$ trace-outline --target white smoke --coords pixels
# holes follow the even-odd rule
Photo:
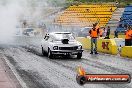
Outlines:
[[[48,13],[47,12],[47,10],[45,13],[45,8],[47,8],[47,9],[51,7],[53,6],[51,5],[56,5],[55,2],[57,3],[57,4],[61,2],[61,3],[65,1],[63,0],[0,0],[0,41],[9,41],[9,39],[13,38],[13,35],[14,37],[18,29],[15,27],[19,24],[20,20],[24,20],[28,18],[30,18],[32,22],[33,20],[35,24],[36,19],[37,20],[43,19],[43,15]]]
[[[1,0],[0,9],[0,40],[1,42],[8,41],[15,35],[17,30],[16,27],[18,23],[18,18],[21,13],[22,13],[22,9],[23,9],[20,5],[16,0],[8,1],[7,0],[5,1],[3,0],[3,3]]]

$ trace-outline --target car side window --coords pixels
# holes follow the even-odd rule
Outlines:
[[[48,41],[49,37],[50,36],[45,36],[44,40],[45,38],[45,41]]]

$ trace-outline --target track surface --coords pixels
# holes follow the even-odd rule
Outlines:
[[[4,58],[11,64],[16,73],[19,77],[25,83],[25,87],[30,88],[132,88],[132,83],[126,84],[87,84],[83,86],[78,85],[76,82],[76,67],[80,65],[85,68],[88,73],[101,74],[107,74],[107,73],[111,74],[115,74],[117,73],[122,74],[126,73],[132,75],[132,61],[131,59],[123,58],[119,57],[118,55],[116,56],[105,54],[94,55],[90,55],[88,51],[84,51],[82,59],[79,60],[79,59],[68,57],[61,58],[61,57],[54,59],[49,59],[41,54],[41,49],[39,45],[32,42],[31,44],[27,43],[26,45],[17,45],[19,44],[13,45],[6,45],[1,44],[0,47],[0,51],[2,55],[3,53]]]

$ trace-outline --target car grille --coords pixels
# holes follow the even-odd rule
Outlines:
[[[79,48],[76,46],[74,47],[59,47],[59,50],[77,50]]]

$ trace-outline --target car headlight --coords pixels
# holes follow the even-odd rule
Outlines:
[[[58,50],[58,46],[54,46],[53,48],[54,50]]]
[[[78,49],[81,50],[82,48],[81,44],[80,46],[79,44]]]

